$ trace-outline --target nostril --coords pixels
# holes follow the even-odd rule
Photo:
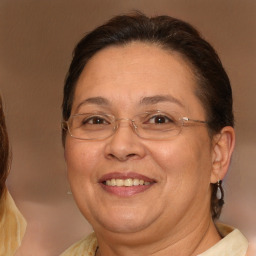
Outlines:
[[[130,158],[136,156],[136,154],[132,153],[133,154],[129,154],[128,153],[127,158]]]
[[[121,155],[109,154],[109,157],[119,159],[121,161],[125,161],[136,156],[136,154],[132,153],[133,154],[122,155],[124,156]]]

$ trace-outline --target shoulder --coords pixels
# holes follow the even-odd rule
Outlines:
[[[26,221],[16,206],[14,201],[8,191],[5,191],[5,193],[1,199],[0,206],[0,210],[1,214],[0,219],[0,239],[1,243],[0,248],[0,255],[14,255],[14,253],[21,244],[21,242],[25,233],[26,228],[27,224]]]
[[[91,234],[85,238],[77,242],[70,247],[59,256],[82,256],[80,255],[89,256],[94,256],[97,246],[97,240],[95,234],[96,233],[93,233]]]

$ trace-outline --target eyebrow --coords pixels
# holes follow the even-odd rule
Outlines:
[[[79,104],[76,109],[76,110],[80,110],[79,109],[82,105],[93,104],[101,106],[109,106],[110,104],[109,100],[105,99],[107,98],[99,97],[90,97],[92,98],[88,98],[79,103]]]
[[[145,97],[140,100],[140,104],[145,105],[153,105],[162,102],[170,102],[175,103],[182,107],[184,107],[183,103],[181,101],[174,97],[170,95],[154,95],[156,96]]]

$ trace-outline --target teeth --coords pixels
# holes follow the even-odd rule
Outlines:
[[[124,181],[124,185],[127,186],[133,186],[133,180],[131,179],[127,179],[125,180]]]
[[[124,180],[120,179],[116,179],[116,186],[123,186],[124,184]],[[111,184],[112,186],[112,181]]]
[[[134,186],[144,185],[148,185],[152,184],[150,182],[139,179],[133,179],[130,178],[126,179],[116,179],[106,180],[105,184],[108,186],[116,186],[120,187],[123,186],[127,187]]]
[[[116,186],[116,180],[115,179],[111,179],[111,184],[112,186]]]
[[[133,181],[133,185],[136,186],[140,185],[140,183],[139,179],[134,179]]]

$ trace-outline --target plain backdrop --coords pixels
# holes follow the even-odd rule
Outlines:
[[[224,182],[226,202],[221,220],[240,229],[251,241],[256,240],[256,185],[255,159],[256,155],[256,102],[256,1],[250,0],[122,0],[0,0],[0,91],[4,99],[5,108],[13,155],[12,169],[8,179],[8,186],[17,204],[28,221],[28,227],[22,250],[24,256],[52,256],[57,255],[72,243],[89,233],[92,229],[79,212],[72,198],[67,192],[69,188],[66,176],[66,170],[61,141],[61,104],[64,78],[71,60],[71,53],[78,40],[86,33],[115,15],[137,9],[149,15],[165,14],[180,18],[193,24],[217,50],[230,77],[234,94],[234,107],[236,122],[237,143],[229,173]]]

